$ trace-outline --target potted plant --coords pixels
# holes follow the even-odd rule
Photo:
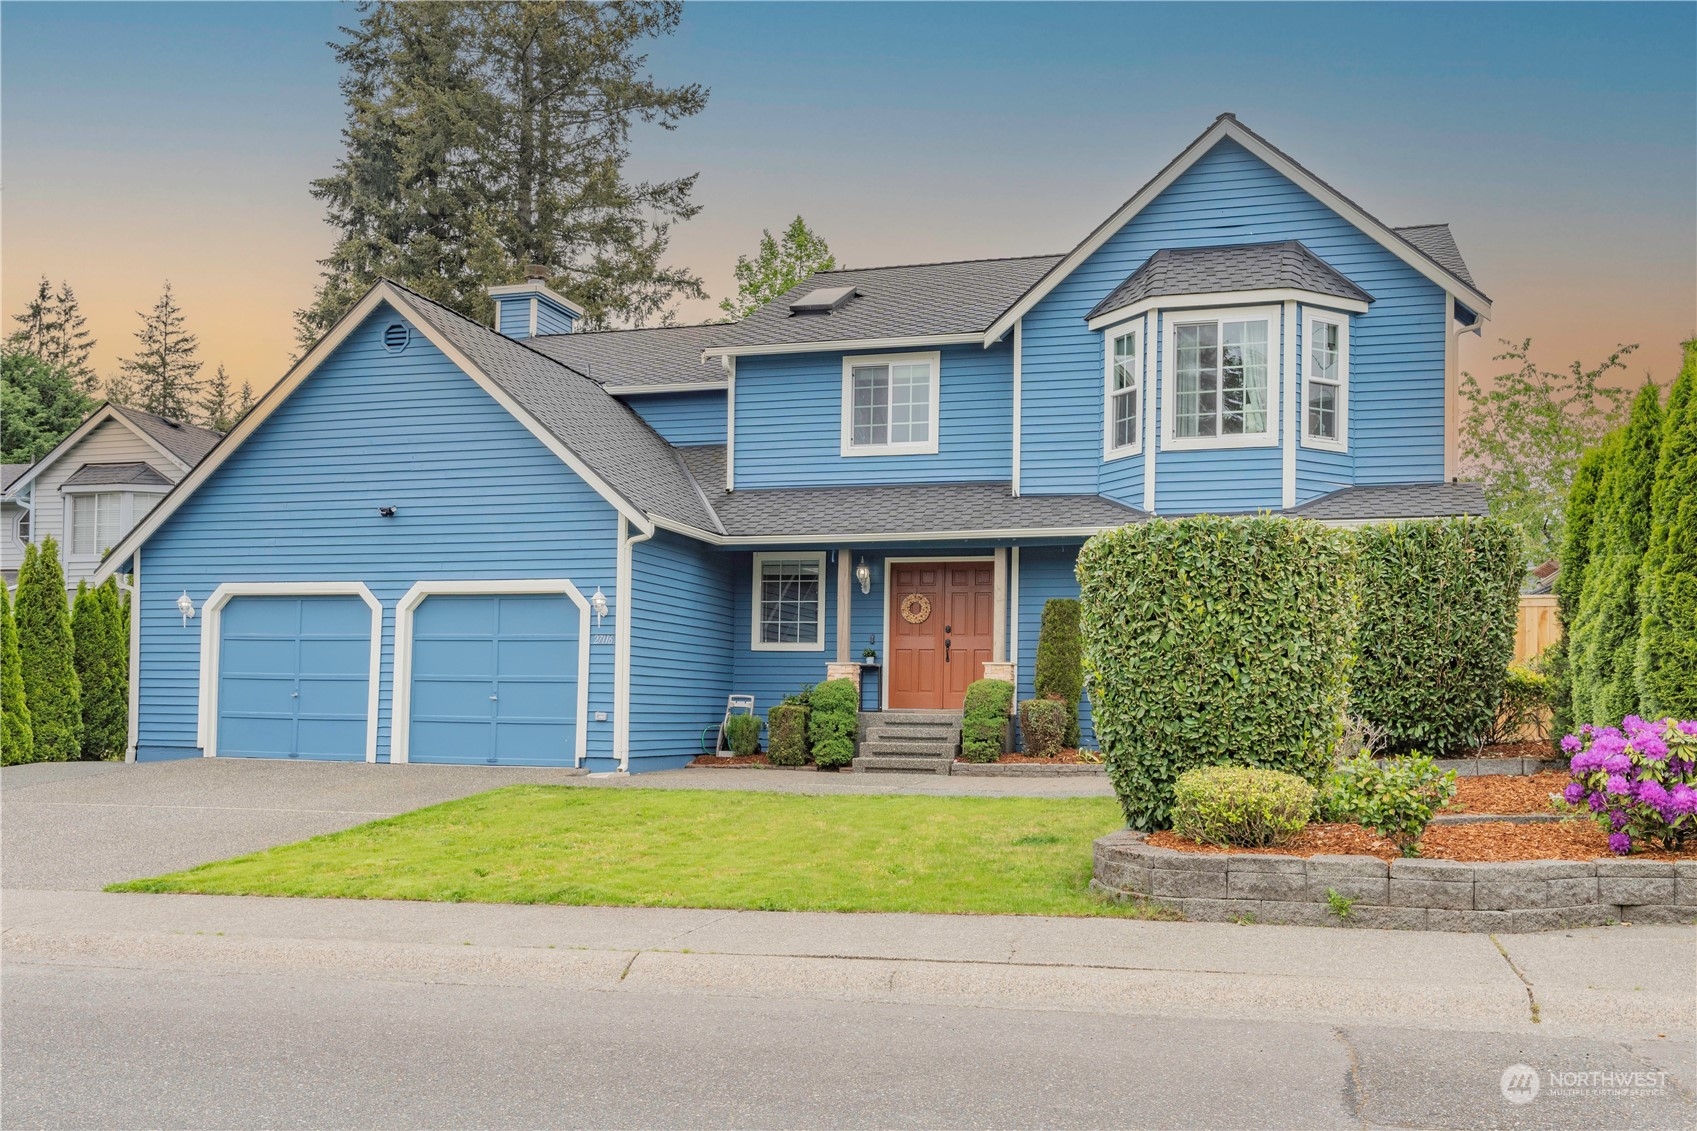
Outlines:
[[[877,663],[877,654],[875,645],[876,639],[875,635],[868,637],[868,646],[862,651],[862,662],[868,665]]]

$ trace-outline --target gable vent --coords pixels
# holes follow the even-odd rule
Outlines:
[[[383,336],[383,343],[386,351],[393,354],[403,352],[410,342],[411,334],[410,327],[403,323],[395,323],[389,325],[385,330]]]
[[[835,311],[860,294],[852,285],[843,287],[819,288],[788,304],[791,314],[828,314]]]

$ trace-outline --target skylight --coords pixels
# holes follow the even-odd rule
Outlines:
[[[859,293],[853,286],[816,288],[788,306],[792,314],[828,314],[840,308]]]

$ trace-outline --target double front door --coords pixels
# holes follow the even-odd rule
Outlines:
[[[961,709],[967,685],[982,677],[983,665],[992,659],[995,600],[993,564],[992,560],[952,562],[897,562],[890,565],[888,664],[889,689],[887,706],[891,709]]]

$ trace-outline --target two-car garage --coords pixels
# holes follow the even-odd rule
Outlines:
[[[584,760],[587,707],[588,605],[570,581],[435,581],[416,584],[395,604],[393,646],[384,641],[382,604],[359,583],[231,585],[223,587],[206,603],[202,660],[203,747],[214,756],[324,760],[378,760],[380,751],[396,762],[573,767]],[[388,742],[380,745],[378,720],[385,667],[393,674]]]

